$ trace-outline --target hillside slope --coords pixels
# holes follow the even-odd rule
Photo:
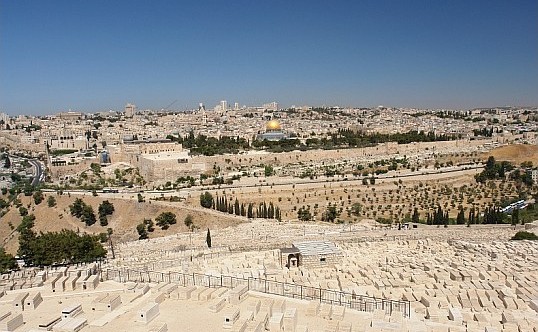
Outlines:
[[[126,199],[106,199],[114,205],[115,211],[109,218],[109,224],[104,227],[99,225],[99,221],[92,226],[88,226],[70,214],[69,206],[78,197],[82,198],[85,203],[92,206],[98,219],[98,206],[105,198],[88,195],[84,196],[72,195],[45,194],[45,200],[40,204],[36,206],[31,197],[19,196],[23,206],[27,207],[30,214],[34,214],[36,218],[34,229],[37,232],[45,232],[58,231],[65,229],[95,234],[106,232],[109,227],[113,229],[115,239],[121,241],[136,240],[138,236],[136,229],[137,224],[141,223],[145,218],[154,220],[160,213],[168,211],[175,213],[177,217],[177,223],[165,231],[156,226],[154,232],[149,234],[151,238],[189,231],[184,222],[185,217],[190,214],[194,223],[199,229],[216,228],[221,228],[235,225],[247,219],[200,208],[193,208],[179,202],[169,202],[149,201],[140,203],[136,200]],[[0,240],[6,251],[15,254],[18,248],[18,234],[16,230],[22,219],[17,208],[12,206],[6,215],[1,218],[0,225]],[[48,207],[47,198],[51,195],[56,198],[57,203],[56,207]]]
[[[538,164],[538,146],[535,145],[518,144],[514,145],[510,145],[497,148],[487,153],[488,157],[490,155],[494,156],[496,160],[505,161],[509,161],[513,163],[519,164],[525,161],[533,161],[534,165]]]

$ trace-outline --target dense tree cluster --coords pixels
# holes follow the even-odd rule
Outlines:
[[[448,225],[450,220],[449,221],[449,216],[448,211],[443,211],[443,210],[440,205],[438,205],[437,210],[432,213],[427,213],[426,223],[429,225]]]
[[[248,203],[245,207],[245,203],[240,203],[238,199],[236,198],[233,203],[228,201],[226,196],[213,198],[213,196],[208,192],[206,192],[200,196],[200,203],[202,207],[208,208],[212,208],[218,211],[239,216],[245,216],[249,218],[264,218],[281,220],[281,210],[271,202],[268,204],[265,202],[259,204],[257,208],[255,207],[254,203]]]
[[[304,207],[300,207],[298,211],[297,216],[300,221],[309,221],[312,219],[312,215],[309,209],[308,209]]]
[[[47,203],[48,207],[52,207],[56,206],[57,203],[55,197],[53,196],[49,196],[47,199]]]
[[[148,238],[148,232],[153,232],[154,230],[154,224],[152,220],[150,219],[144,219],[142,223],[138,224],[136,228],[139,235],[139,240],[146,239]]]
[[[214,208],[214,203],[213,196],[207,191],[200,195],[200,205],[205,208]]]
[[[156,224],[157,226],[161,227],[162,230],[165,230],[169,228],[169,226],[177,223],[176,215],[172,212],[164,212],[155,218]]]
[[[197,154],[209,156],[220,154],[231,153],[236,154],[241,150],[249,149],[249,143],[246,139],[239,137],[222,136],[218,138],[208,136],[200,134],[195,137],[194,133],[192,131],[184,137],[176,137],[168,134],[167,138],[182,144],[184,148],[188,148],[191,154],[197,155]]]
[[[37,205],[38,205],[44,200],[44,196],[43,194],[39,189],[37,192],[36,190],[33,194],[34,203]]]
[[[507,221],[507,215],[501,212],[499,207],[492,206],[485,209],[482,221],[483,224],[497,224],[506,223]]]
[[[534,182],[533,183],[532,175],[530,171],[526,171],[522,172],[521,171],[520,169],[515,169],[514,171],[510,173],[509,179],[514,181],[517,183],[522,183],[528,186],[532,186]]]
[[[98,212],[100,224],[102,226],[106,226],[108,225],[108,221],[107,217],[108,215],[112,215],[114,211],[114,207],[112,203],[110,203],[107,199],[100,204],[98,208]]]
[[[278,153],[283,152],[287,152],[299,149],[299,150],[306,151],[308,147],[304,145],[297,139],[287,139],[276,141],[270,141],[265,139],[263,140],[257,140],[253,141],[252,146],[257,149],[265,149],[271,152]]]
[[[324,213],[322,215],[322,221],[330,222],[334,222],[339,215],[339,213],[336,206],[334,205],[328,205]]]
[[[36,234],[30,229],[26,231],[26,236],[23,237],[21,232],[19,254],[24,260],[27,265],[39,266],[43,266],[55,264],[68,264],[94,261],[106,257],[106,251],[99,241],[100,237],[86,234],[80,235],[73,231],[69,230],[63,230],[59,232],[53,232]]]
[[[510,171],[514,168],[509,162],[505,161],[500,162],[496,162],[494,156],[489,156],[483,171],[475,176],[475,180],[480,183],[484,183],[488,180],[505,179],[506,173]]]
[[[93,208],[85,203],[82,199],[76,198],[73,204],[69,206],[71,214],[75,217],[78,218],[88,226],[93,225],[96,221],[96,217]]]
[[[4,248],[0,247],[0,273],[5,273],[9,271],[17,269],[17,264],[15,259],[14,256],[5,252]]]
[[[489,128],[487,127],[483,127],[485,128],[477,129],[473,129],[473,132],[474,136],[492,137],[492,135],[494,131],[493,127]]]

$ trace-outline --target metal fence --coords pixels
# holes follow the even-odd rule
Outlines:
[[[411,306],[409,301],[384,299],[350,293],[339,291],[281,282],[258,278],[245,278],[229,276],[214,276],[196,273],[188,274],[177,272],[142,271],[129,269],[107,269],[102,271],[102,278],[105,280],[115,280],[121,282],[139,282],[176,283],[183,286],[202,286],[212,288],[218,288],[223,287],[232,289],[240,285],[247,285],[248,290],[305,300],[318,300],[322,303],[344,306],[356,310],[370,312],[379,309],[390,315],[394,311],[401,312],[403,316],[409,318],[411,313]]]

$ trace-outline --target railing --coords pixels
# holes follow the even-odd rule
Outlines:
[[[217,288],[222,287],[229,288],[233,288],[239,285],[247,285],[249,291],[250,290],[304,300],[318,300],[322,303],[343,306],[360,311],[372,312],[377,309],[384,310],[386,314],[390,314],[394,311],[401,312],[403,316],[409,318],[411,313],[411,306],[409,301],[383,299],[339,291],[281,282],[258,278],[244,278],[229,276],[214,276],[196,273],[188,274],[177,272],[168,272],[142,271],[127,269],[107,269],[102,271],[102,278],[105,280],[115,280],[121,282],[156,282],[175,283],[185,286],[197,285],[212,288]]]

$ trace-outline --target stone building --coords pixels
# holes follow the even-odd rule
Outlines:
[[[342,251],[332,242],[324,241],[310,241],[304,242],[293,243],[291,248],[284,248],[280,249],[281,266],[285,266],[289,268],[292,268],[301,266],[317,268],[332,266],[341,263],[343,255]]]

